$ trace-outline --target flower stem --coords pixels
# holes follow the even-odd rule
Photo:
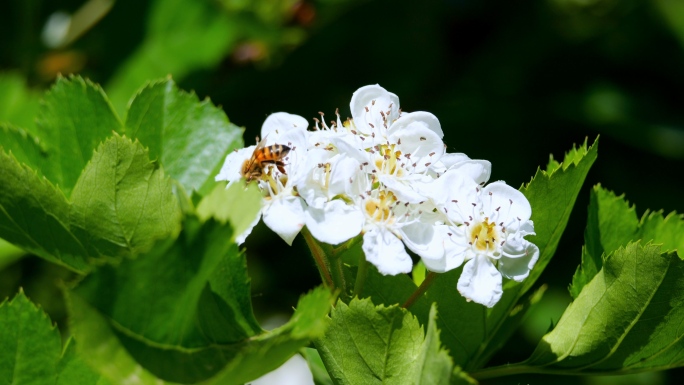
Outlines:
[[[411,307],[427,290],[438,275],[437,273],[433,272],[429,272],[421,284],[412,294],[406,301],[402,306],[403,308],[407,309]]]
[[[348,299],[348,295],[346,285],[346,281],[344,277],[342,258],[338,256],[332,256],[332,255],[328,257],[329,266],[332,279],[333,287],[340,290],[340,296],[346,303],[346,299]]]
[[[354,289],[353,295],[359,298],[362,292],[364,284],[366,280],[369,264],[366,260],[359,261],[359,266],[357,272]]]
[[[335,286],[326,261],[326,256],[324,251],[318,243],[313,237],[309,230],[305,226],[301,231],[315,261],[320,274],[323,281],[326,286],[334,288]]]

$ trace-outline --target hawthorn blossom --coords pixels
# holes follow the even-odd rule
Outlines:
[[[448,172],[439,179],[443,179],[442,184],[449,184],[454,191],[449,201],[444,202],[443,209],[449,220],[445,225],[439,228],[445,242],[445,256],[438,260],[422,259],[429,270],[437,272],[444,272],[458,267],[465,262],[462,273],[457,285],[459,292],[467,299],[492,308],[502,296],[502,276],[520,282],[526,278],[539,257],[539,248],[523,238],[534,233],[533,223],[530,219],[531,207],[524,195],[501,181],[492,183],[484,187],[464,173]]]
[[[304,219],[305,203],[298,194],[295,187],[299,180],[303,178],[306,167],[306,149],[307,121],[300,116],[279,112],[270,115],[262,125],[261,134],[266,146],[277,144],[286,144],[290,149],[284,163],[285,174],[281,173],[276,165],[269,163],[263,164],[263,173],[256,181],[264,195],[260,214],[244,233],[239,235],[236,239],[237,244],[242,244],[257,223],[262,217],[265,224],[275,232],[286,242],[291,245],[294,239],[304,225]],[[257,146],[253,145],[233,152],[228,155],[219,173],[215,178],[216,181],[228,181],[228,186],[241,180],[243,176],[241,171],[244,163],[252,157]]]

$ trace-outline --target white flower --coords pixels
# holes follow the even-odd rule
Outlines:
[[[264,193],[261,210],[264,223],[290,245],[305,223],[304,214],[306,204],[298,194],[295,187],[298,182],[305,177],[307,130],[308,124],[305,119],[299,116],[281,112],[270,115],[262,125],[261,134],[266,147],[278,144],[289,147],[289,152],[282,160],[285,173],[281,172],[276,164],[269,162],[264,162],[258,165],[262,170],[261,176],[255,180]],[[243,179],[242,170],[245,161],[251,160],[257,145],[232,152],[227,156],[223,166],[215,179],[228,181],[228,185]],[[236,238],[237,243],[241,244],[251,232],[258,221],[258,216],[250,227]]]
[[[437,260],[423,259],[429,269],[436,272],[445,272],[461,265],[465,261],[462,273],[457,285],[459,292],[469,300],[491,307],[497,303],[502,294],[502,276],[518,281],[525,279],[538,259],[539,253],[538,247],[523,238],[527,235],[534,234],[530,205],[523,194],[502,182],[494,182],[483,188],[466,174],[455,171],[449,171],[439,178],[455,191],[450,200],[444,203],[443,208],[449,220],[445,226],[438,228],[445,238],[445,256]]]

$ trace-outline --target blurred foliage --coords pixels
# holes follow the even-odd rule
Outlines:
[[[430,0],[420,4],[407,0],[263,0],[83,1],[7,0],[0,5],[0,119],[33,134],[39,93],[54,81],[57,74],[77,72],[104,86],[118,112],[124,111],[129,97],[148,79],[172,76],[179,86],[221,105],[232,122],[246,128],[245,135],[249,144],[269,112],[286,111],[312,118],[320,110],[331,115],[338,106],[344,119],[351,93],[362,85],[377,83],[400,96],[404,110],[429,110],[440,119],[450,151],[462,151],[474,158],[489,159],[493,165],[493,180],[503,179],[515,186],[528,182],[538,166],[547,163],[549,151],[559,157],[570,144],[601,134],[601,155],[590,173],[554,259],[537,282],[549,284],[554,295],[543,298],[538,306],[551,310],[529,314],[537,328],[514,337],[502,355],[508,361],[522,361],[534,348],[523,335],[540,335],[559,317],[553,303],[571,299],[565,288],[580,261],[589,187],[597,182],[619,194],[624,193],[639,207],[684,212],[678,173],[684,166],[684,117],[680,103],[684,80],[684,5],[678,0],[542,0],[523,2],[500,0]],[[302,240],[289,248],[263,226],[256,227],[246,244],[257,317],[274,312],[290,313],[300,294],[316,285],[319,279]],[[56,288],[35,284],[66,279],[70,274],[41,260],[29,258],[13,262],[15,251],[0,270],[0,297],[13,296],[20,286],[59,323],[64,313]],[[542,375],[505,378],[505,383],[545,383]],[[665,383],[659,373],[633,379],[631,383]],[[71,16],[72,24],[60,30],[56,12]],[[607,383],[593,379],[586,379],[585,383]],[[53,40],[43,38],[51,31]]]

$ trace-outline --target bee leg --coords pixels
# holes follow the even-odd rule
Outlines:
[[[282,162],[279,161],[275,163],[277,168],[281,173],[286,175],[287,174],[285,168],[284,169],[285,164]]]

